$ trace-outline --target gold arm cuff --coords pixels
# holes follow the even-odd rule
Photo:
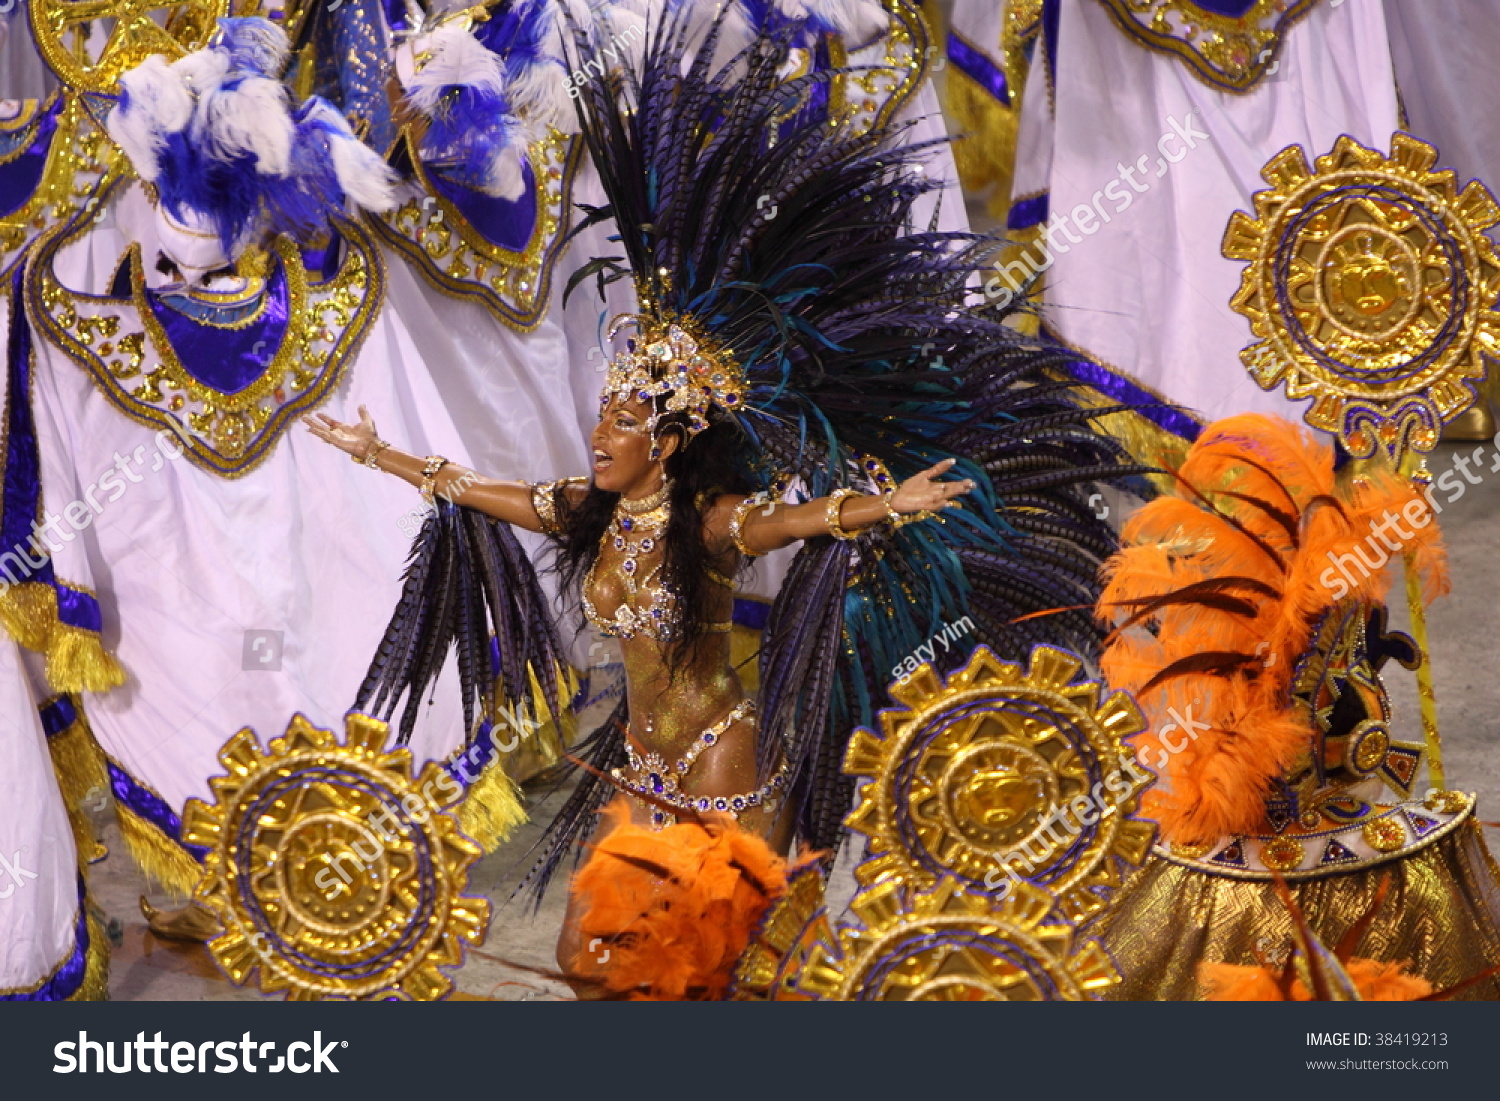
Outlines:
[[[729,525],[729,533],[732,543],[741,554],[750,558],[760,557],[765,552],[758,552],[748,547],[743,540],[743,526],[751,510],[762,505],[771,506],[770,498],[762,493],[746,498],[735,507]]]
[[[531,484],[531,499],[533,507],[538,516],[543,534],[553,537],[560,536],[566,528],[557,515],[557,491],[570,485],[586,483],[587,479],[575,476],[552,481]]]
[[[423,500],[430,506],[435,507],[435,491],[436,477],[443,467],[449,464],[449,460],[441,456],[432,455],[426,458],[422,476],[420,494]]]
[[[836,490],[830,496],[825,511],[825,520],[829,529],[829,534],[838,540],[845,541],[856,538],[858,532],[852,532],[842,527],[840,520],[841,509],[845,500],[850,497],[859,495],[857,490],[847,487]]]

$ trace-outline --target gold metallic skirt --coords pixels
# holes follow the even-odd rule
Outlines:
[[[1372,868],[1288,884],[1315,933],[1330,947],[1336,946],[1348,928],[1369,909],[1383,875],[1391,877],[1388,895],[1353,955],[1383,962],[1398,961],[1442,991],[1500,963],[1500,874],[1474,820],[1411,855]],[[1109,1000],[1195,1000],[1200,996],[1196,970],[1202,961],[1255,965],[1257,948],[1268,959],[1285,959],[1291,943],[1291,918],[1271,882],[1222,878],[1156,857],[1135,873],[1085,932],[1102,940],[1124,980],[1101,995]],[[1500,1000],[1500,978],[1490,978],[1459,993],[1455,1000]]]

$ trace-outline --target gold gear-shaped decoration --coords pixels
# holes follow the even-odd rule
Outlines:
[[[824,955],[837,953],[837,940],[831,929],[824,903],[826,884],[819,866],[814,862],[789,872],[786,891],[765,917],[755,937],[738,962],[732,998],[736,1000],[773,1001],[807,1001],[815,996],[802,989],[801,975],[815,948],[821,948]]]
[[[836,950],[815,943],[798,979],[803,990],[819,999],[846,1001],[1039,1001],[1082,1000],[1120,980],[1112,962],[1100,943],[1090,940],[1074,951],[1072,925],[1048,920],[1055,903],[1050,893],[1024,881],[995,908],[983,897],[961,890],[952,878],[943,878],[931,891],[915,892],[894,879],[861,890],[851,905],[859,923],[840,926]]]
[[[29,0],[31,28],[39,52],[61,81],[76,92],[113,93],[119,77],[153,54],[164,54],[170,61],[206,45],[215,31],[218,19],[230,14],[230,0]],[[95,54],[88,44],[92,25],[106,20],[110,25],[107,35]]]
[[[1249,319],[1257,342],[1239,354],[1257,383],[1268,391],[1284,383],[1289,400],[1314,399],[1304,417],[1310,425],[1336,434],[1353,457],[1365,459],[1381,448],[1398,463],[1408,449],[1426,453],[1436,445],[1443,425],[1471,406],[1500,340],[1500,314],[1490,308],[1500,294],[1500,262],[1484,230],[1500,221],[1500,208],[1483,184],[1475,180],[1458,193],[1453,171],[1434,171],[1437,149],[1404,133],[1396,133],[1389,158],[1345,136],[1310,169],[1303,148],[1292,145],[1272,158],[1261,171],[1271,189],[1254,194],[1255,216],[1236,211],[1222,241],[1223,256],[1249,263],[1231,306]]]
[[[209,849],[195,897],[215,912],[225,931],[208,946],[231,980],[242,985],[256,969],[263,993],[288,992],[291,999],[435,1000],[448,994],[453,984],[438,968],[462,963],[462,942],[481,944],[489,921],[489,901],[464,896],[468,867],[480,856],[480,848],[461,834],[455,819],[435,809],[433,787],[442,792],[441,765],[431,762],[413,782],[409,749],[383,750],[389,728],[382,722],[351,712],[344,743],[298,714],[263,753],[251,729],[241,730],[219,752],[228,775],[212,779],[215,805],[191,799],[184,815],[183,839]]]
[[[1078,679],[1083,661],[1067,652],[1042,645],[1033,651],[1030,670],[998,659],[986,646],[977,648],[966,666],[943,681],[925,665],[904,685],[893,685],[889,692],[904,707],[880,713],[881,733],[856,729],[846,754],[844,771],[866,779],[846,824],[869,838],[869,858],[855,870],[862,885],[893,878],[923,890],[950,876],[965,890],[989,894],[1024,878],[1052,892],[1066,918],[1077,922],[1097,910],[1120,881],[1121,863],[1139,864],[1150,850],[1154,825],[1131,816],[1149,774],[1135,767],[1123,739],[1145,728],[1143,717],[1127,693],[1113,693],[1101,701],[1099,683]]]

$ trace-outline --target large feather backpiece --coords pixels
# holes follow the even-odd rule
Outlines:
[[[566,657],[534,568],[508,525],[440,499],[413,543],[400,597],[353,707],[387,721],[405,697],[398,725],[398,745],[410,741],[424,696],[453,650],[457,651],[466,736],[474,732],[477,718],[494,718],[502,701],[519,710],[545,709],[552,720],[560,723],[567,700]]]
[[[913,228],[913,205],[943,184],[924,170],[930,147],[911,142],[907,126],[849,119],[807,105],[830,102],[814,93],[840,74],[826,69],[788,78],[803,30],[794,20],[768,20],[731,61],[716,61],[727,13],[708,28],[670,11],[648,22],[641,60],[610,63],[602,41],[574,26],[572,70],[599,74],[576,90],[581,128],[609,202],[584,223],[614,219],[622,254],[585,265],[573,280],[632,278],[645,309],[690,320],[746,376],[746,397],[733,414],[759,459],[746,477],[766,489],[790,485],[792,498],[815,498],[845,485],[868,490],[879,472],[898,482],[946,458],[958,460],[950,475],[978,482],[961,509],[893,531],[883,525],[848,543],[813,540],[800,552],[773,611],[761,653],[761,764],[763,777],[787,760],[801,803],[801,833],[816,849],[836,848],[849,787],[839,768],[849,730],[872,721],[901,665],[947,625],[963,622],[963,650],[936,660],[958,664],[975,643],[1020,660],[1040,641],[1095,655],[1103,634],[1088,612],[1098,595],[1097,569],[1117,545],[1097,488],[1142,472],[1093,422],[1109,409],[1083,410],[1067,367],[1074,353],[1021,334],[970,289],[999,242],[983,235]]]

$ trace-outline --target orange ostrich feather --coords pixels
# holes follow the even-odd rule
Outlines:
[[[602,944],[609,953],[607,961],[597,962],[600,949],[575,961],[574,973],[599,981],[610,993],[632,1000],[717,1000],[726,994],[736,964],[769,907],[786,892],[786,864],[761,838],[742,829],[726,816],[705,817],[701,822],[684,822],[656,831],[629,823],[629,807],[622,796],[604,811],[614,826],[573,879],[572,895],[587,904],[579,925],[584,943]]]
[[[1300,979],[1292,981],[1288,1000],[1276,975],[1270,968],[1258,965],[1242,966],[1220,963],[1200,964],[1199,976],[1204,992],[1204,1001],[1312,1001],[1312,994]],[[1409,974],[1400,963],[1385,963],[1365,958],[1353,958],[1345,964],[1346,972],[1363,1001],[1414,1001],[1428,998],[1434,991],[1431,983],[1422,977]]]
[[[1314,734],[1289,698],[1291,676],[1322,614],[1344,598],[1373,603],[1383,598],[1391,580],[1384,566],[1410,551],[1430,598],[1447,590],[1445,562],[1432,510],[1405,480],[1386,470],[1342,482],[1334,477],[1332,450],[1303,428],[1264,415],[1241,415],[1208,426],[1177,473],[1177,490],[1146,505],[1124,525],[1121,551],[1105,565],[1099,615],[1114,627],[1101,662],[1110,685],[1133,692],[1150,721],[1150,732],[1137,739],[1137,753],[1164,781],[1146,794],[1143,808],[1170,841],[1201,842],[1262,827],[1270,782],[1310,749]],[[1378,524],[1398,543],[1394,549],[1374,533]]]

